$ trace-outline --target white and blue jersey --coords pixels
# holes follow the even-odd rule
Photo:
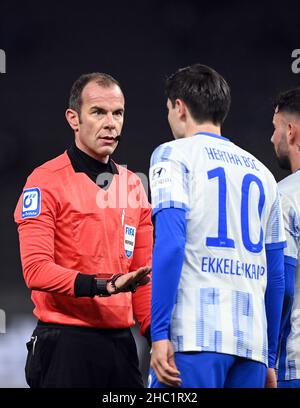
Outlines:
[[[293,287],[291,292],[294,292],[293,296],[293,300],[287,312],[287,318],[282,328],[280,347],[280,351],[278,361],[278,378],[280,381],[300,379],[300,264],[299,260],[300,256],[300,192],[299,188],[300,184],[300,170],[283,180],[278,184],[282,205],[287,243],[285,250],[285,260],[286,278],[287,283],[292,278],[291,284]]]
[[[196,351],[219,352],[244,357],[267,364],[268,356],[268,345],[265,303],[264,299],[267,281],[266,249],[284,248],[285,238],[280,202],[275,179],[267,168],[253,156],[224,137],[208,133],[201,133],[188,138],[175,140],[159,146],[154,152],[151,159],[150,178],[153,211],[154,215],[165,208],[179,208],[186,212],[186,237],[184,257],[176,298],[173,306],[169,330],[169,337],[173,344],[175,352]],[[155,327],[153,328],[154,341],[159,340],[155,335]]]

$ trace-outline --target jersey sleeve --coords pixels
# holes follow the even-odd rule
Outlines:
[[[271,250],[266,249],[266,254],[268,274],[267,284],[265,296],[265,303],[267,323],[268,347],[268,366],[272,368],[275,367],[278,344],[280,324],[285,287],[284,272],[284,259],[283,248],[279,248]]]
[[[188,167],[186,162],[178,150],[168,145],[160,145],[153,153],[151,159],[149,176],[151,191],[153,214],[154,215],[160,210],[168,208],[179,208],[188,211],[189,209],[189,189],[188,184],[189,172]]]
[[[287,245],[284,252],[285,258],[285,262],[295,266],[297,265],[298,254],[299,250],[300,242],[299,219],[297,213],[288,197],[284,194],[281,193],[280,195],[282,207],[284,224],[285,231],[286,237]]]
[[[283,217],[282,210],[279,193],[277,189],[276,191],[275,199],[271,208],[270,214],[267,222],[266,231],[266,238],[265,243],[266,249],[270,249],[268,250],[283,248],[286,246],[286,240],[283,221]]]
[[[34,290],[58,293],[70,296],[75,296],[74,291],[74,283],[79,271],[65,268],[60,266],[55,263],[54,250],[54,240],[56,225],[56,220],[59,209],[59,199],[55,189],[49,180],[51,179],[51,174],[41,169],[36,169],[27,180],[25,187],[16,207],[14,215],[15,221],[18,225],[21,259],[23,270],[24,279],[28,287]]]
[[[284,251],[284,260],[285,282],[285,289],[281,323],[281,333],[282,335],[289,320],[294,298],[295,284],[295,277],[299,252],[299,247],[300,243],[299,236],[299,219],[296,211],[291,201],[282,191],[280,194],[283,216],[287,245]]]
[[[184,260],[184,252],[186,240],[186,228],[187,222],[185,212],[179,209],[170,208],[159,212],[156,217],[155,222],[155,242],[153,254],[152,310],[151,333],[152,341],[164,340],[169,338],[169,329],[173,310],[176,303],[176,298]]]

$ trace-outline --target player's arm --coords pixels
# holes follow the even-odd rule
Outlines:
[[[280,332],[281,334],[289,318],[294,298],[294,294],[295,278],[300,241],[299,236],[299,221],[297,213],[288,197],[283,194],[280,195],[281,200],[285,232],[287,241],[287,245],[284,251],[284,262],[285,284],[285,289],[284,298]]]
[[[268,347],[268,365],[271,370],[275,367],[278,348],[279,333],[285,285],[284,278],[284,248],[286,244],[281,204],[277,188],[274,188],[275,197],[272,206],[267,224],[266,233],[266,239],[265,243],[267,267],[267,285],[265,295],[265,304],[267,323]]]
[[[152,311],[151,326],[152,348],[151,365],[155,372],[159,382],[172,386],[179,386],[181,382],[174,358],[174,353],[169,331],[172,312],[175,304],[184,258],[184,253],[186,238],[186,215],[189,208],[188,187],[188,170],[184,158],[167,145],[161,145],[153,154],[151,159],[150,180],[153,210],[153,216],[155,220],[155,239],[152,268]]]
[[[282,310],[282,314],[280,328],[280,333],[281,335],[289,318],[291,311],[294,298],[295,283],[296,265],[295,263],[291,264],[291,258],[284,256],[284,275],[285,285],[283,305]]]
[[[153,254],[152,295],[152,320],[151,325],[152,351],[151,366],[155,371],[159,381],[171,386],[176,386],[180,385],[179,374],[174,362],[174,357],[169,344],[169,330],[172,311],[176,302],[176,297],[184,259],[184,253],[186,238],[186,212],[182,209],[170,208],[162,210],[155,215],[155,242]],[[168,351],[167,360],[160,350],[166,348],[164,352]],[[167,339],[167,343],[162,341]]]
[[[176,302],[177,291],[183,265],[185,244],[186,240],[186,212],[182,209],[171,208],[162,210],[155,215],[155,241],[153,253],[152,280],[152,319],[151,332],[153,341],[169,339],[169,329],[172,311]]]
[[[278,344],[280,324],[285,286],[284,277],[284,249],[283,248],[271,249],[266,249],[267,266],[268,276],[265,297],[265,302],[267,322],[268,338],[268,347],[269,351],[268,356],[268,365],[270,369],[275,367],[278,348]]]

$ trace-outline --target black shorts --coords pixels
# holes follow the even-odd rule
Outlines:
[[[27,344],[28,353],[25,370],[27,383],[32,388],[80,387],[105,388],[121,387],[132,388],[143,388],[143,382],[139,367],[136,345],[130,329],[98,329],[45,323],[39,322],[32,335],[31,339]]]

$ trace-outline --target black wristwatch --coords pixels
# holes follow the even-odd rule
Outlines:
[[[103,297],[107,297],[112,295],[108,292],[106,287],[107,287],[108,280],[106,279],[96,279],[97,293],[98,296]]]

